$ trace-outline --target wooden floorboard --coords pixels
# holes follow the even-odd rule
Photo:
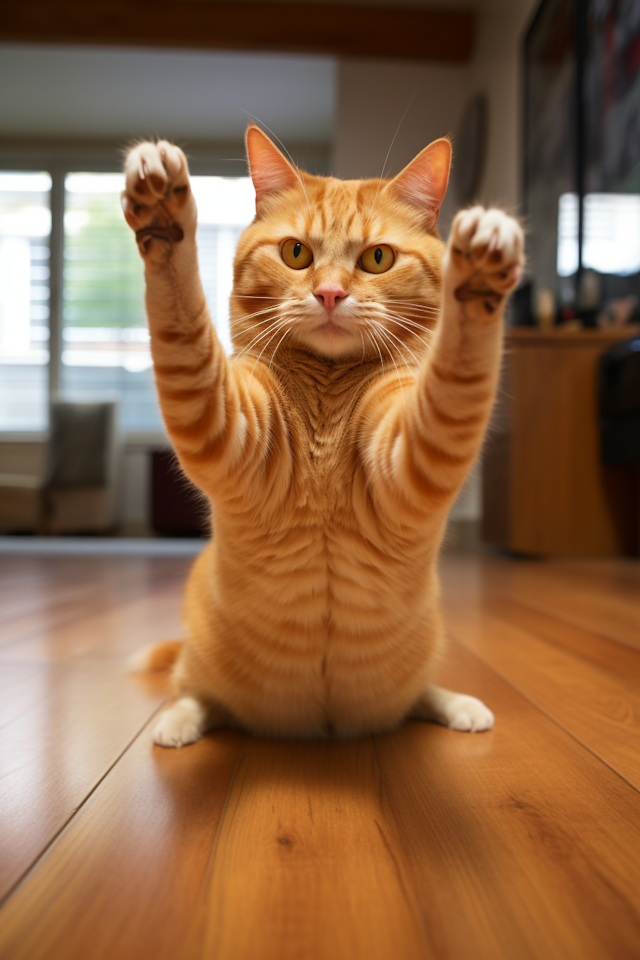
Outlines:
[[[42,569],[43,559],[37,560],[38,572],[12,596],[13,614],[0,623],[0,661],[54,660],[90,657],[123,657],[160,638],[176,638],[183,635],[180,612],[184,584],[192,559],[160,559],[153,562],[137,558],[106,561],[94,558],[83,558],[81,571],[77,561],[64,559],[48,562],[60,565],[48,584]],[[34,593],[39,600],[30,606],[25,598]]]
[[[215,843],[218,827],[244,735],[226,732],[207,738],[187,753],[153,748],[148,735],[139,737],[92,795],[30,877],[0,911],[0,955],[4,958],[55,958],[61,960],[105,958],[123,960],[179,957],[187,937]]]
[[[471,610],[461,605],[446,605],[446,618],[449,634],[482,658],[485,663],[507,680],[531,701],[552,717],[640,791],[640,650],[637,654],[636,670],[625,679],[614,678],[572,653],[567,652],[502,618],[480,608]]]
[[[595,631],[620,642],[640,648],[640,565],[634,560],[590,561],[543,561],[515,562],[501,559],[488,562],[483,567],[481,576],[487,588],[498,594],[519,600],[534,608],[584,629]]]
[[[467,737],[434,727],[409,726],[400,750],[394,737],[383,738],[378,749],[394,819],[401,827],[403,853],[438,957],[526,958],[635,958],[640,940],[640,869],[636,852],[640,843],[639,794],[491,671],[454,643],[441,681],[481,696],[496,712],[496,726],[490,735]]]
[[[636,648],[610,639],[592,631],[574,625],[520,603],[501,597],[486,597],[483,603],[483,608],[500,618],[537,636],[584,661],[588,662],[607,675],[626,682],[631,678],[640,677],[640,651]]]
[[[44,663],[4,663],[0,668],[0,888],[0,898],[6,894],[71,817],[165,699],[165,683],[157,677],[122,683],[122,664],[105,661],[60,665]]]
[[[390,735],[345,742],[289,742],[262,740],[239,732],[214,731],[197,744],[176,752],[151,745],[151,718],[166,692],[162,678],[135,679],[124,674],[123,659],[138,646],[179,629],[180,595],[190,561],[134,560],[99,560],[61,567],[51,560],[0,566],[0,595],[14,600],[10,641],[0,648],[0,891],[12,890],[0,911],[1,960],[199,960],[344,959],[637,960],[640,955],[639,653],[629,639],[639,564],[536,563],[459,555],[443,562],[444,611],[451,643],[439,670],[439,683],[482,697],[496,713],[496,728],[487,734],[462,734],[429,724],[409,723]],[[44,591],[34,620],[23,593]],[[578,598],[588,593],[593,622],[579,609]]]
[[[50,661],[89,658],[125,658],[144,646],[160,639],[177,639],[183,635],[180,613],[181,589],[176,590],[150,590],[146,596],[133,600],[109,603],[106,607],[98,603],[80,612],[78,617],[37,629],[31,624],[27,638],[12,641],[0,647],[0,662],[15,661]]]
[[[147,599],[154,590],[171,593],[176,600],[180,597],[183,583],[191,561],[161,559],[151,566],[146,561],[137,558],[117,561],[94,558],[18,558],[18,564],[10,564],[10,558],[2,557],[0,561],[0,648],[32,637],[39,641],[55,628],[78,622],[84,615],[108,613],[120,607],[129,600]],[[172,609],[177,613],[180,605],[174,601]],[[26,658],[26,649],[19,652]]]

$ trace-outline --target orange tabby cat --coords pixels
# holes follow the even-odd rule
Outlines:
[[[446,250],[435,226],[448,181],[451,151],[447,139],[436,140],[393,180],[344,181],[308,175],[294,167],[257,126],[248,125],[247,150],[256,196],[257,217],[240,238],[235,260],[231,315],[235,355],[226,358],[209,317],[196,263],[196,209],[183,152],[165,141],[136,145],[127,158],[123,207],[145,262],[147,308],[158,392],[166,426],[185,472],[211,499],[215,537],[195,562],[185,594],[186,643],[161,645],[143,652],[138,667],[155,668],[172,663],[177,700],[162,713],[154,734],[156,743],[172,747],[194,742],[212,725],[235,724],[263,734],[294,736],[353,735],[392,728],[408,715],[440,722],[458,730],[488,730],[493,724],[493,713],[479,700],[429,684],[442,633],[436,564],[447,514],[479,450],[495,394],[500,360],[504,302],[522,270],[523,238],[519,224],[501,212],[475,207],[456,215]]]

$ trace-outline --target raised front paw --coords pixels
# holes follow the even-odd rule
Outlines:
[[[446,286],[451,290],[458,301],[480,301],[489,314],[494,312],[519,281],[524,263],[524,236],[520,224],[513,218],[498,209],[485,210],[480,205],[457,214],[453,221],[448,246],[444,277]]]
[[[122,206],[127,223],[136,233],[136,237],[141,255],[147,259],[165,260],[170,254],[175,244],[183,239],[187,231],[195,232],[196,222],[196,209],[190,185],[187,160],[181,149],[165,141],[160,141],[156,144],[148,142],[140,143],[130,151],[125,161],[125,189],[122,194]]]

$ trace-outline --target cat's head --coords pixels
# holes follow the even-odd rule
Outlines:
[[[334,359],[363,356],[408,361],[424,347],[425,333],[435,325],[440,298],[443,245],[437,230],[438,215],[447,185],[451,156],[450,141],[441,138],[424,149],[395,179],[378,179],[351,181],[309,175],[291,164],[261,129],[250,123],[246,138],[250,171],[256,192],[256,218],[240,238],[235,260],[231,318],[235,349],[268,359],[280,343],[286,340],[322,357]]]

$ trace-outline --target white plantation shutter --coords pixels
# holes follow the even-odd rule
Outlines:
[[[69,173],[65,179],[61,389],[64,397],[71,400],[118,399],[120,406],[120,428],[126,430],[139,431],[161,429],[161,423],[155,399],[144,304],[143,268],[131,231],[124,221],[119,203],[124,178],[118,174],[88,173]]]
[[[119,174],[71,173],[65,177],[65,241],[64,245],[62,391],[70,399],[114,398],[120,403],[120,428],[134,433],[163,429],[155,393],[144,307],[143,267],[130,229],[125,224],[119,201],[124,179]],[[229,349],[228,302],[232,281],[232,263],[237,239],[254,214],[253,191],[249,178],[194,177],[192,182],[199,210],[198,244],[201,275],[211,315],[225,348]]]
[[[48,403],[48,383],[50,294],[49,241],[51,230],[50,196],[51,192],[51,177],[47,172],[0,172],[0,430],[40,430],[46,427]]]

